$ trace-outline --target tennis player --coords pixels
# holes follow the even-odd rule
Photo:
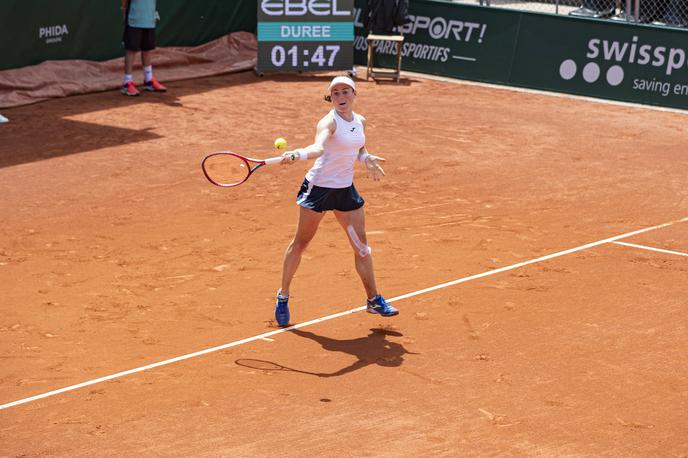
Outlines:
[[[380,164],[384,159],[369,153],[365,147],[365,118],[352,110],[356,95],[355,82],[348,76],[337,76],[330,82],[325,100],[331,103],[333,108],[318,122],[314,143],[306,147],[284,152],[282,164],[288,165],[297,160],[316,159],[307,174],[298,193],[296,202],[300,207],[299,219],[295,235],[286,251],[283,264],[282,284],[277,296],[275,315],[278,325],[285,326],[289,323],[290,313],[288,304],[291,284],[305,249],[313,238],[326,211],[333,211],[336,218],[346,233],[354,254],[356,270],[361,279],[367,295],[367,311],[387,317],[397,315],[398,311],[387,303],[376,287],[371,250],[368,245],[365,229],[364,199],[358,193],[353,183],[354,168],[356,161],[364,163],[369,175],[378,182],[385,173]]]

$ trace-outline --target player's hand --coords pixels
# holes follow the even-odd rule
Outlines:
[[[297,150],[294,150],[290,151],[285,151],[282,155],[282,161],[279,163],[282,165],[291,165],[300,158],[299,151]]]
[[[365,161],[367,176],[375,181],[379,181],[386,174],[380,164],[380,162],[385,162],[385,159],[381,157],[373,155],[369,155]]]

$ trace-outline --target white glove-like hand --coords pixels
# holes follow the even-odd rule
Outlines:
[[[368,155],[365,160],[365,164],[367,172],[367,176],[375,181],[379,181],[385,174],[383,169],[379,163],[381,162],[385,162],[385,159],[381,157],[373,155]]]

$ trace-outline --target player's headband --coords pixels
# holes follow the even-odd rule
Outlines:
[[[338,84],[343,84],[347,85],[353,89],[355,92],[355,85],[354,81],[350,78],[345,76],[336,76],[331,82],[328,89],[330,91]]]

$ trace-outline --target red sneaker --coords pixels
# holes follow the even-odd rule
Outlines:
[[[121,89],[122,94],[129,96],[138,96],[140,93],[136,87],[133,81],[129,81],[123,85]]]
[[[145,90],[149,91],[158,92],[164,92],[168,89],[165,86],[160,83],[154,78],[144,83]]]

